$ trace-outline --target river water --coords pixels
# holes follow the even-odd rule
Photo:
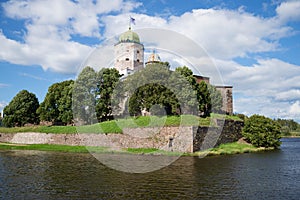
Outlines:
[[[141,174],[134,174],[117,171],[104,166],[90,154],[67,153],[32,151],[0,151],[0,199],[126,199],[250,199],[300,199],[300,138],[284,138],[280,150],[257,153],[200,158],[196,157],[182,157],[172,164],[160,170]]]

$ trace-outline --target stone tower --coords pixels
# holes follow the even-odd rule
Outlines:
[[[154,49],[151,55],[150,53],[150,57],[149,55],[147,62],[145,63],[146,65],[149,64],[157,63],[161,62],[161,58],[160,57],[155,51]]]
[[[144,47],[142,43],[140,41],[138,34],[132,31],[130,26],[129,30],[120,35],[118,43],[114,46],[115,59],[114,66],[120,73],[120,74],[124,74],[126,76],[144,67]]]

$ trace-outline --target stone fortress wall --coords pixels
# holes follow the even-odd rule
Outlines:
[[[193,152],[213,147],[208,144],[213,144],[214,147],[222,143],[235,142],[243,136],[241,134],[243,122],[228,120],[216,122],[221,126],[209,127],[194,127],[190,126],[182,127],[164,127],[144,128],[124,129],[122,134],[91,134],[87,133],[65,134],[39,133],[0,133],[0,142],[6,142],[20,144],[53,144],[77,146],[92,146],[107,147],[113,150],[121,150],[125,148],[154,148],[167,151],[184,152]]]

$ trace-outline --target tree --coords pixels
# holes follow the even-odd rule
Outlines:
[[[126,94],[125,96],[129,97],[129,108],[128,108],[130,115],[141,115],[141,111],[144,109],[154,115],[170,114],[174,114],[179,113],[179,101],[174,92],[176,89],[175,85],[171,88],[170,82],[171,72],[168,67],[170,67],[168,63],[155,63],[153,64],[149,64],[143,69],[127,77],[127,78],[124,82]]]
[[[206,117],[210,116],[212,106],[211,101],[211,99],[207,84],[203,81],[202,80],[199,84],[198,82],[197,91],[197,97],[199,102],[199,106],[200,116],[202,117]]]
[[[269,118],[262,116],[258,115],[254,115],[245,121],[245,125],[243,129],[243,135],[245,138],[245,140],[253,144],[254,146],[259,147],[273,147],[278,148],[281,144],[280,140],[281,136],[280,135],[280,125],[275,121]]]
[[[72,105],[75,123],[78,125],[88,124],[92,124],[97,123],[96,112],[96,108],[97,86],[97,74],[94,69],[88,66],[87,65],[81,72],[78,76],[74,84],[73,93],[73,105]]]
[[[112,118],[112,104],[115,104],[111,101],[115,101],[112,97],[115,88],[120,79],[121,75],[120,76],[119,71],[114,68],[110,69],[108,68],[104,68],[98,72],[97,81],[97,88],[96,97],[97,95],[96,102],[96,112],[97,118],[99,122],[108,120]]]
[[[179,106],[176,97],[172,91],[166,87],[162,85],[155,83],[149,83],[138,88],[132,95],[129,101],[129,112],[131,116],[141,115],[141,111],[144,109],[149,112],[151,108],[151,114],[154,115],[161,115],[168,114],[166,115],[176,114],[177,110]]]
[[[223,100],[221,93],[213,86],[209,84],[206,86],[208,86],[208,90],[210,95],[211,103],[211,111],[214,113],[220,113],[222,112],[222,108]]]
[[[22,90],[16,95],[8,105],[4,108],[3,113],[4,117],[3,118],[3,122],[4,126],[9,127],[19,126],[23,126],[28,123],[32,124],[36,124],[40,121],[36,112],[39,106],[39,103],[37,98],[35,94],[31,93],[26,90]]]
[[[73,119],[72,104],[72,96],[74,80],[68,80],[58,83],[56,83],[52,85],[48,88],[48,91],[44,100],[40,105],[40,106],[37,111],[37,112],[40,116],[40,120],[48,121],[53,123],[54,124],[62,124],[64,125],[72,123]]]
[[[212,112],[220,112],[220,111],[222,107],[222,99],[221,92],[217,91],[215,87],[209,84],[206,84],[206,82],[202,81],[199,83],[197,83],[195,78],[194,78],[192,70],[185,66],[182,67],[180,67],[176,68],[175,72],[177,72],[184,76],[193,89],[194,90],[196,91],[196,94],[198,102],[198,108],[200,116],[205,117],[210,116],[211,111]]]
[[[299,126],[299,124],[298,123],[291,119],[277,119],[276,121],[280,124],[281,128],[281,131],[283,135],[291,135],[292,130],[293,131],[297,131],[297,130]]]

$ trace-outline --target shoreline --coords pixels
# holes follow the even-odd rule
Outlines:
[[[24,151],[28,150],[47,151],[71,153],[105,153],[109,154],[111,153],[115,154],[118,153],[146,155],[155,155],[178,156],[196,156],[200,157],[211,156],[232,155],[237,154],[251,153],[267,151],[274,150],[274,148],[255,147],[250,144],[241,143],[237,142],[222,144],[218,147],[202,151],[190,153],[174,152],[165,151],[157,149],[149,148],[130,148],[119,150],[114,150],[108,147],[104,147],[76,146],[67,145],[47,144],[27,144],[5,143],[0,143],[0,150],[9,150],[7,151],[16,150],[24,150]]]
[[[299,136],[281,136],[281,138],[300,138],[300,134]]]

